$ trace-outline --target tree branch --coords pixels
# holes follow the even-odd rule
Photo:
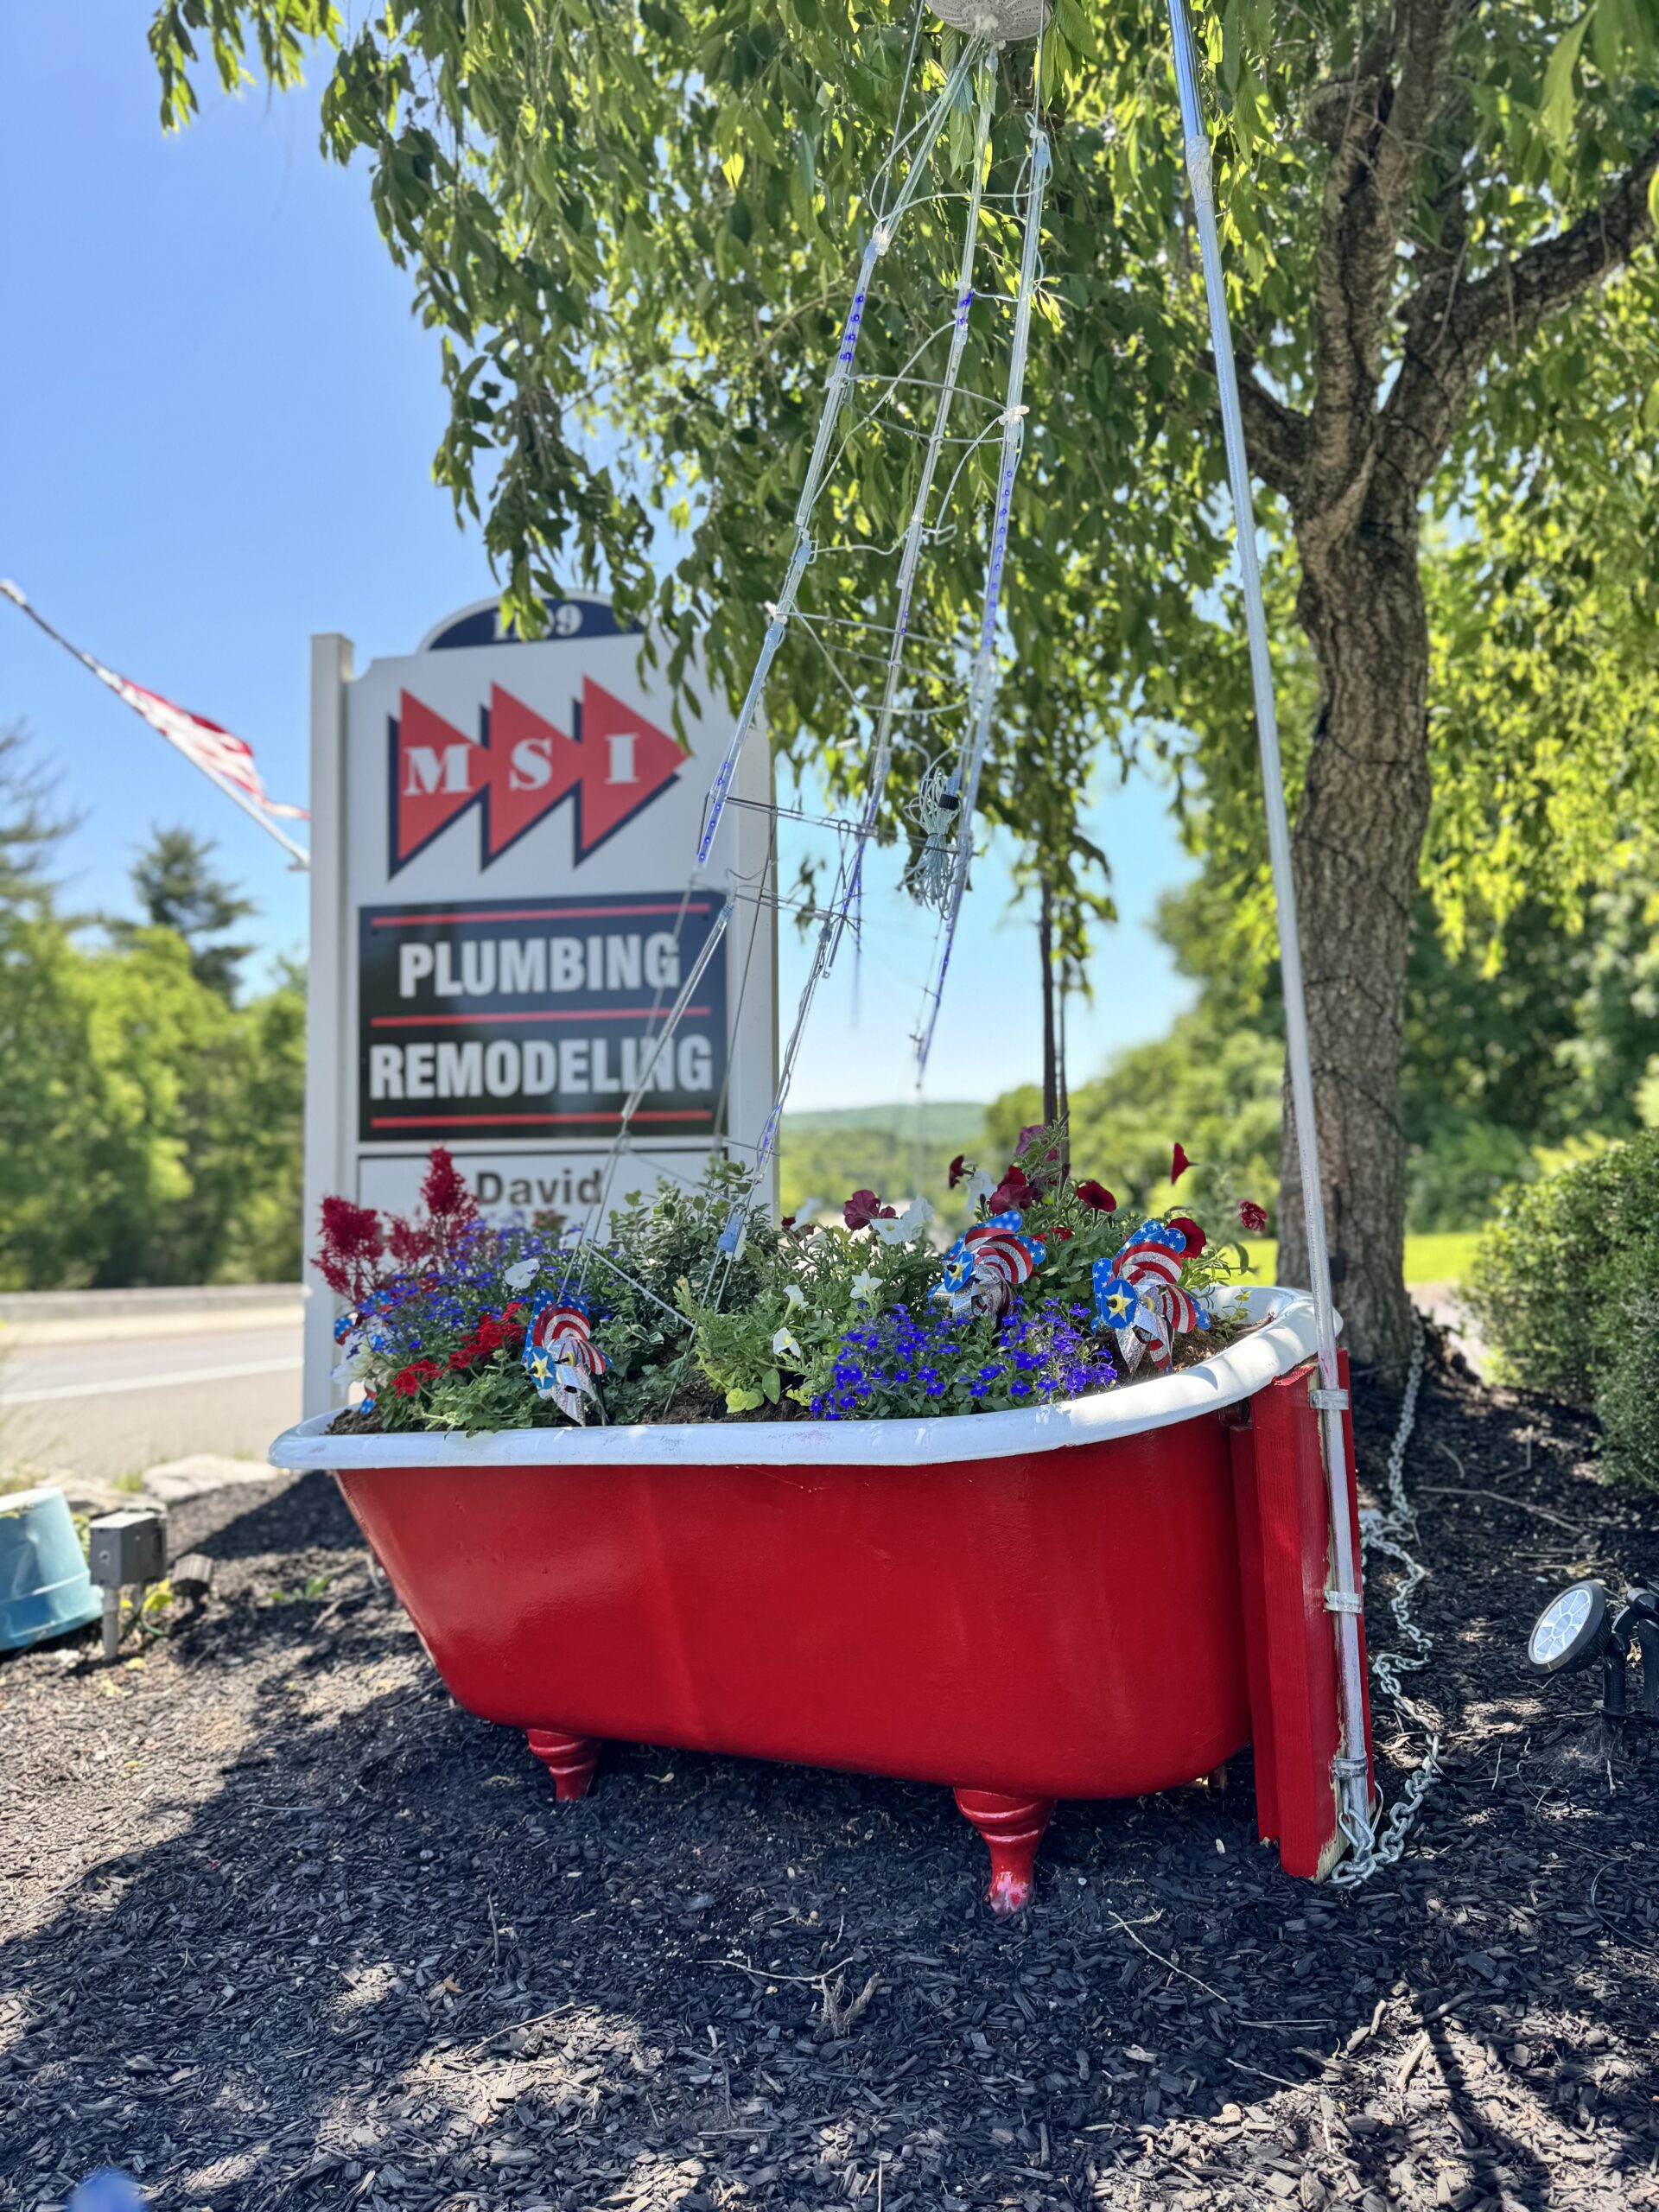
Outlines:
[[[1648,200],[1649,185],[1659,166],[1657,135],[1598,204],[1563,231],[1510,255],[1472,283],[1463,282],[1461,261],[1422,283],[1405,304],[1402,368],[1383,411],[1382,435],[1406,496],[1414,501],[1443,458],[1472,386],[1495,348],[1507,340],[1522,340],[1628,262],[1654,231]]]
[[[1268,487],[1294,503],[1300,490],[1309,451],[1310,427],[1306,415],[1279,400],[1255,379],[1249,360],[1240,348],[1236,361],[1238,396],[1245,429],[1248,456],[1253,471]],[[1215,354],[1206,348],[1201,358],[1204,367],[1214,373]]]
[[[1415,178],[1446,94],[1452,52],[1468,0],[1397,0],[1391,29],[1370,41],[1351,81],[1324,86],[1309,104],[1308,129],[1332,147],[1314,261],[1313,297],[1313,402],[1298,525],[1305,536],[1338,535],[1352,522],[1365,498],[1376,453],[1376,416],[1399,246],[1410,218]]]

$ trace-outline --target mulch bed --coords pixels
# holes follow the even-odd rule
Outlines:
[[[1062,1807],[1044,1849],[1034,1907],[1014,1925],[985,1911],[983,1850],[942,1789],[639,1748],[611,1748],[590,1799],[560,1807],[520,1738],[454,1708],[326,1479],[313,1476],[177,1510],[172,1541],[219,1561],[213,1601],[111,1674],[89,1638],[0,1664],[0,2203],[54,2207],[99,2162],[126,2166],[165,2210],[360,2207],[477,2212],[856,2204],[868,2212],[1087,2206],[1616,2207],[1659,2203],[1659,1729],[1636,1729],[1611,1765],[1599,1756],[1593,1675],[1539,1683],[1523,1667],[1522,1638],[1543,1595],[1580,1570],[1622,1584],[1659,1578],[1659,1511],[1596,1486],[1583,1423],[1482,1390],[1436,1359],[1409,1464],[1430,1577],[1418,1608],[1438,1643],[1421,1695],[1444,1717],[1446,1773],[1402,1862],[1355,1892],[1290,1882],[1255,1840],[1248,1758],[1228,1792]],[[1378,1476],[1395,1408],[1375,1393],[1358,1405],[1362,1474]],[[1379,1713],[1378,1744],[1392,1796],[1408,1751]],[[1385,1586],[1372,1588],[1373,1637],[1386,1642]]]

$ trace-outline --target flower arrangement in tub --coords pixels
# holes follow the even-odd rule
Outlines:
[[[1217,1241],[1179,1205],[1160,1216],[1122,1209],[1100,1180],[1071,1175],[1065,1125],[1029,1128],[1000,1179],[958,1157],[949,1175],[969,1205],[968,1226],[950,1242],[921,1198],[900,1211],[867,1189],[852,1193],[837,1217],[774,1224],[755,1206],[734,1252],[728,1228],[742,1171],[716,1161],[696,1186],[666,1184],[615,1208],[604,1241],[573,1239],[553,1216],[505,1225],[485,1222],[447,1152],[433,1152],[415,1217],[385,1216],[339,1198],[325,1201],[318,1270],[342,1301],[335,1379],[366,1386],[340,1423],[389,1431],[515,1428],[574,1422],[963,1415],[1080,1397],[1205,1355],[1236,1331],[1232,1293],[1249,1258],[1236,1237]],[[1262,1210],[1247,1201],[1232,1209],[1243,1231],[1266,1228]],[[1172,1154],[1172,1185],[1191,1165],[1179,1144]]]

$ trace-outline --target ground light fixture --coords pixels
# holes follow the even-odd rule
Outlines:
[[[1603,1669],[1602,1717],[1605,1722],[1618,1722],[1633,1716],[1659,1720],[1659,1592],[1632,1588],[1617,1608],[1601,1581],[1591,1579],[1573,1583],[1553,1598],[1537,1618],[1528,1641],[1528,1656],[1534,1668],[1546,1675],[1577,1672],[1601,1662]],[[1633,1653],[1640,1658],[1641,1678],[1634,1705],[1631,1701],[1628,1677],[1629,1662]]]

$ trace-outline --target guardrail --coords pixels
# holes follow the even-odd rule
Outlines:
[[[0,1347],[118,1338],[127,1339],[214,1334],[230,1331],[278,1328],[302,1324],[309,1287],[296,1283],[71,1290],[0,1294]]]

